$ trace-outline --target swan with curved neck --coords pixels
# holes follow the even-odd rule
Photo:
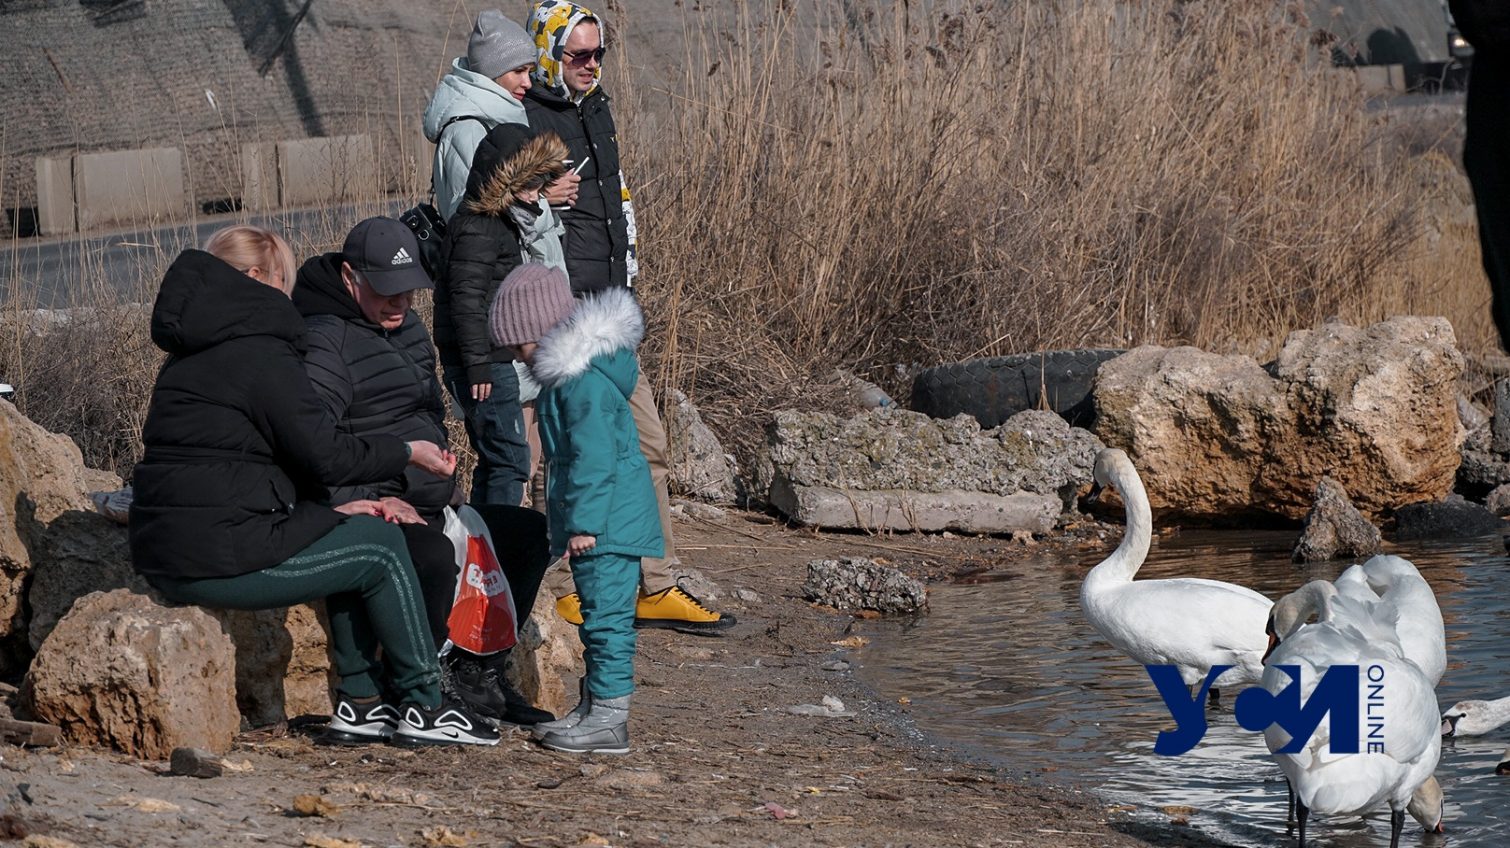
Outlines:
[[[1299,821],[1299,845],[1304,845],[1306,824],[1311,813],[1359,815],[1386,803],[1391,809],[1391,846],[1397,846],[1407,811],[1431,831],[1442,832],[1440,788],[1431,777],[1441,754],[1434,687],[1419,667],[1405,656],[1397,636],[1398,612],[1389,602],[1358,597],[1325,581],[1313,581],[1275,603],[1272,629],[1283,636],[1268,658],[1261,685],[1275,696],[1296,683],[1280,666],[1299,666],[1299,702],[1306,703],[1320,678],[1335,666],[1377,669],[1389,698],[1370,708],[1369,717],[1380,721],[1383,751],[1372,749],[1360,738],[1358,754],[1333,755],[1330,733],[1314,733],[1298,753],[1276,753],[1292,739],[1277,723],[1264,731],[1266,743],[1293,789]],[[1372,732],[1366,722],[1360,723],[1360,737]],[[1315,614],[1319,620],[1308,624],[1306,619]]]
[[[1233,666],[1213,683],[1212,698],[1216,698],[1217,687],[1257,682],[1262,672],[1261,659],[1266,647],[1265,627],[1272,603],[1261,594],[1235,584],[1196,578],[1134,580],[1150,549],[1153,517],[1145,489],[1131,461],[1121,449],[1105,449],[1098,454],[1094,470],[1096,484],[1116,488],[1126,506],[1126,530],[1116,551],[1091,570],[1081,586],[1080,601],[1084,615],[1094,628],[1114,646],[1142,665],[1176,665],[1187,686],[1200,686],[1214,665]]]
[[[1441,734],[1445,737],[1474,736],[1487,734],[1510,722],[1510,696],[1493,700],[1467,700],[1458,702],[1444,712],[1442,718]]]

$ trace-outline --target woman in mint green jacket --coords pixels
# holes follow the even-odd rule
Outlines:
[[[547,511],[553,555],[569,555],[584,620],[579,630],[586,666],[582,702],[563,719],[536,725],[535,736],[548,748],[570,752],[627,753],[628,703],[633,690],[634,620],[641,557],[662,557],[664,548],[655,493],[628,402],[639,376],[635,351],[643,335],[644,319],[630,289],[612,288],[576,302],[564,273],[541,264],[528,262],[512,271],[502,282],[490,310],[490,328],[496,345],[512,347],[517,358],[527,363],[542,388],[537,405],[542,444],[549,467]]]

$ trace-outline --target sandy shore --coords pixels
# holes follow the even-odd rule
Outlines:
[[[211,780],[166,776],[166,765],[86,750],[1,750],[0,790],[8,793],[0,835],[41,834],[83,846],[215,845],[346,846],[520,845],[541,846],[971,845],[1102,846],[1198,844],[1188,831],[1136,823],[1087,794],[973,762],[968,752],[939,749],[913,726],[903,705],[884,702],[852,677],[841,662],[851,616],[813,607],[800,597],[805,563],[813,558],[927,549],[942,561],[963,560],[1000,541],[816,534],[769,524],[764,517],[731,512],[723,521],[682,523],[683,559],[723,587],[721,607],[737,614],[741,623],[724,638],[702,638],[657,631],[641,632],[630,756],[576,757],[544,751],[516,730],[494,749],[326,748],[312,742],[317,726],[301,723],[243,734],[227,760],[240,769]],[[819,702],[824,695],[839,697],[856,716],[835,718],[792,715],[787,706]],[[318,816],[293,813],[299,795],[318,796]],[[759,601],[737,600],[735,589],[754,591]]]

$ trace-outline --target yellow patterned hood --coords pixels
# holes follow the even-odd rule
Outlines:
[[[562,0],[541,0],[532,9],[525,29],[533,39],[537,50],[537,62],[532,76],[535,84],[543,86],[567,100],[578,100],[564,82],[562,71],[562,55],[563,47],[573,27],[584,20],[591,19],[598,23],[600,33],[606,32],[606,23],[601,16],[580,5]],[[601,73],[600,66],[595,72],[594,91],[597,87],[596,80]]]

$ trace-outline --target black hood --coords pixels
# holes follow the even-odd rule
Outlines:
[[[151,321],[151,337],[158,347],[174,356],[189,355],[235,338],[265,335],[285,339],[296,344],[303,343],[304,322],[288,297],[278,290],[254,280],[211,254],[190,248],[181,253],[166,272],[154,305]]]
[[[304,263],[298,271],[293,296],[293,303],[301,315],[307,318],[318,315],[332,315],[342,319],[368,323],[347,288],[341,276],[342,254],[333,252],[315,256]]]

